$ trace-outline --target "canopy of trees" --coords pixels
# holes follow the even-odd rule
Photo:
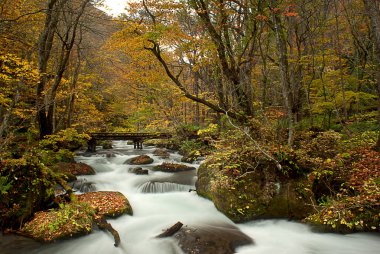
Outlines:
[[[144,0],[130,3],[125,14],[112,18],[98,9],[100,2],[88,0],[47,0],[17,1],[3,0],[0,4],[0,94],[1,144],[5,143],[15,132],[31,128],[41,137],[72,126],[81,131],[122,129],[127,130],[156,130],[172,128],[181,124],[207,125],[211,122],[220,122],[223,114],[243,125],[254,119],[274,122],[281,140],[293,145],[296,129],[316,127],[323,129],[341,128],[350,136],[349,123],[372,119],[372,130],[378,130],[380,102],[380,20],[379,1],[355,0],[334,1],[326,0],[202,0],[180,1]]]

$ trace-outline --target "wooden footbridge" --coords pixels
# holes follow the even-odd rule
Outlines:
[[[122,133],[116,133],[101,132],[97,133],[89,133],[89,134],[91,138],[88,142],[88,151],[92,152],[96,152],[96,148],[97,140],[128,140],[133,141],[134,147],[134,149],[142,149],[143,147],[143,141],[147,139],[168,138],[172,137],[171,136],[171,135],[167,133],[132,133],[128,132]]]

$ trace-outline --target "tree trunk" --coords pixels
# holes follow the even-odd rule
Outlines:
[[[172,226],[164,231],[164,232],[156,236],[156,238],[162,238],[169,237],[173,235],[181,229],[183,225],[181,222],[178,222]]]
[[[54,131],[55,109],[56,104],[55,100],[58,88],[62,81],[63,75],[66,70],[75,41],[78,29],[79,22],[90,0],[84,0],[79,9],[78,13],[75,13],[76,16],[73,23],[69,23],[64,37],[66,39],[62,42],[61,55],[60,60],[58,64],[58,69],[55,76],[54,82],[51,89],[48,99],[47,123],[52,132]]]
[[[68,0],[49,0],[47,5],[45,22],[43,30],[41,32],[38,42],[38,68],[40,76],[38,84],[37,83],[36,97],[37,119],[39,127],[40,137],[41,138],[52,133],[52,125],[49,124],[46,113],[45,95],[44,94],[48,78],[47,70],[48,62],[50,58],[50,55],[53,44],[55,31],[57,27],[59,19],[60,13],[58,10],[62,9],[63,5]]]
[[[367,14],[369,17],[371,22],[371,26],[373,34],[374,34],[372,38],[375,46],[375,51],[377,62],[377,67],[376,76],[377,82],[378,104],[378,117],[379,133],[377,142],[375,146],[376,151],[380,151],[380,9],[379,11],[380,0],[363,0]]]
[[[17,104],[19,100],[20,96],[20,94],[18,88],[17,88],[13,99],[3,119],[2,120],[0,127],[0,140],[6,130],[14,108]]]
[[[280,71],[281,75],[282,93],[283,95],[288,118],[288,145],[292,147],[294,140],[294,123],[293,104],[292,86],[290,81],[289,72],[289,65],[287,48],[287,44],[284,31],[282,27],[282,21],[281,23],[280,13],[277,7],[277,0],[271,0],[270,2],[272,14],[273,27],[271,28],[275,31],[277,53],[279,60]]]

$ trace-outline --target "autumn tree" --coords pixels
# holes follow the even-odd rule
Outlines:
[[[376,75],[375,77],[377,81],[378,101],[378,116],[379,130],[379,134],[377,142],[375,148],[380,151],[380,8],[380,1],[378,0],[371,1],[369,0],[363,0],[367,14],[371,22],[371,26],[373,34],[372,38],[375,49],[375,54],[377,62],[376,64],[377,68]]]

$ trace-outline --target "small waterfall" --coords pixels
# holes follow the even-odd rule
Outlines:
[[[84,193],[96,191],[96,188],[92,182],[89,182],[85,179],[80,179],[72,183],[72,188],[76,191],[80,191],[78,192]]]
[[[187,192],[195,187],[196,171],[169,173],[150,171],[148,175],[136,175],[128,172],[129,167],[123,164],[125,160],[140,154],[152,155],[155,148],[146,147],[142,150],[136,150],[124,141],[114,142],[114,148],[112,152],[118,153],[118,156],[111,158],[100,157],[105,154],[91,154],[91,157],[77,156],[77,161],[88,164],[94,168],[97,174],[78,177],[78,181],[72,186],[80,192],[93,191],[95,185],[97,191],[118,191],[124,194],[129,200],[133,208],[133,216],[125,215],[111,221],[112,226],[119,232],[121,239],[121,246],[115,249],[113,239],[110,235],[98,230],[89,235],[67,241],[60,241],[50,244],[31,244],[29,239],[10,237],[0,234],[0,254],[71,254],[75,253],[90,254],[183,254],[174,238],[169,237],[164,239],[153,238],[178,220],[187,225],[203,225],[210,229],[209,225],[230,225],[238,228],[244,233],[254,239],[255,244],[241,247],[235,252],[241,254],[269,254],[273,253],[292,254],[378,254],[380,247],[380,234],[351,234],[347,235],[314,233],[307,225],[288,221],[270,220],[248,222],[235,225],[224,215],[219,212],[212,202],[199,196],[193,192]],[[180,155],[171,153],[169,159],[180,160]],[[158,165],[167,160],[155,158],[155,164],[150,166]]]
[[[168,182],[154,182],[150,181],[143,184],[138,188],[140,192],[145,193],[157,193],[176,192],[185,192],[190,190],[191,186],[174,183]]]

